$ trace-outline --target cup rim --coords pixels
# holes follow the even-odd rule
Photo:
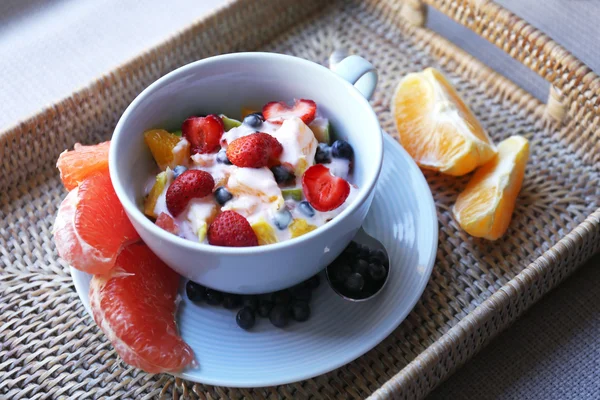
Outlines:
[[[155,81],[142,91],[129,105],[121,116],[114,130],[109,151],[109,172],[114,189],[129,218],[133,219],[150,233],[170,245],[182,246],[190,250],[221,255],[246,255],[258,253],[273,252],[298,245],[330,231],[348,216],[357,210],[368,198],[371,192],[375,187],[382,167],[383,157],[383,140],[382,133],[377,116],[367,100],[353,85],[329,69],[317,63],[301,58],[283,54],[263,52],[239,52],[213,56],[187,64],[168,73]],[[128,196],[118,173],[118,146],[115,146],[121,136],[126,134],[122,129],[125,122],[143,100],[178,77],[203,66],[227,60],[243,59],[248,57],[255,58],[267,58],[275,62],[279,61],[294,62],[302,64],[307,68],[312,68],[321,73],[328,73],[332,79],[336,79],[349,89],[350,94],[362,105],[366,112],[364,117],[369,117],[374,123],[378,134],[373,135],[373,157],[369,161],[378,160],[378,164],[372,173],[368,175],[363,186],[358,188],[357,197],[340,214],[325,224],[310,232],[299,237],[268,245],[247,247],[233,247],[217,246],[192,241],[172,234],[162,229],[145,216],[132,199]]]

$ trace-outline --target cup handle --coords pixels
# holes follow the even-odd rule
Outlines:
[[[377,85],[378,79],[377,71],[371,63],[365,59],[357,55],[349,55],[343,50],[338,50],[331,54],[329,59],[330,69],[355,86],[360,93],[368,100],[370,100]]]

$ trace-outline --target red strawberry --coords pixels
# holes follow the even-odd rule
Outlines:
[[[331,175],[329,169],[321,164],[317,164],[310,167],[304,174],[302,180],[302,185],[305,196],[311,205],[318,211],[330,211],[335,209],[342,205],[348,196],[350,191],[350,184],[342,178]]]
[[[174,220],[172,217],[165,213],[160,213],[160,214],[156,220],[156,225],[167,231],[176,235],[178,234],[179,230],[179,229]]]
[[[216,115],[212,114],[205,117],[191,117],[185,120],[182,126],[182,136],[191,144],[191,154],[204,153],[202,154],[216,152],[220,146],[220,140],[224,130],[224,126],[221,118]]]
[[[281,124],[287,118],[295,116],[301,119],[306,124],[310,124],[315,118],[317,106],[313,100],[300,99],[295,101],[293,107],[289,107],[285,102],[271,102],[266,104],[263,108],[262,112],[265,119],[272,123]]]
[[[246,218],[234,211],[224,211],[216,217],[209,227],[207,234],[208,241],[211,245],[233,247],[245,247],[258,245],[258,240],[255,233]]]
[[[187,170],[177,177],[167,190],[166,197],[166,204],[169,211],[176,218],[187,206],[190,200],[194,198],[201,198],[211,194],[214,187],[214,179],[209,173],[201,170]]]
[[[278,163],[278,159],[283,151],[283,147],[276,138],[266,133],[257,132],[252,134],[238,138],[230,143],[227,148],[226,154],[231,163],[239,167],[256,168],[260,168]]]

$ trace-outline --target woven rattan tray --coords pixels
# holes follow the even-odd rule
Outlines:
[[[0,135],[0,340],[0,399],[85,398],[134,399],[167,396],[190,398],[346,398],[423,397],[545,293],[550,290],[600,247],[600,149],[598,132],[600,80],[574,57],[517,17],[484,0],[426,0],[431,5],[490,40],[553,84],[549,104],[543,104],[424,26],[425,14],[421,3],[392,0],[347,1],[241,0],[229,5],[69,97]],[[452,179],[433,173],[425,173],[436,199],[440,227],[439,248],[433,275],[419,303],[400,327],[375,349],[344,367],[311,380],[278,387],[242,390],[193,384],[165,375],[150,375],[125,365],[85,311],[74,289],[66,264],[58,258],[50,233],[57,207],[65,193],[53,164],[60,152],[78,141],[88,143],[109,138],[118,118],[131,100],[155,79],[188,62],[224,52],[263,50],[288,53],[324,63],[331,51],[342,46],[373,61],[380,73],[380,84],[372,103],[386,132],[395,133],[388,105],[393,88],[403,74],[434,65],[445,72],[497,142],[510,135],[521,134],[530,139],[532,154],[511,227],[504,239],[492,243],[471,238],[457,228],[449,210],[466,179]]]

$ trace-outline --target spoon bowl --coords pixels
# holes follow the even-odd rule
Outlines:
[[[348,293],[342,293],[336,285],[331,275],[333,262],[326,269],[326,276],[328,284],[334,291],[338,295],[344,299],[353,302],[363,302],[372,299],[383,291],[388,281],[391,272],[389,255],[384,245],[378,240],[367,233],[361,226],[354,238],[353,241],[357,243],[368,247],[372,250],[382,250],[385,254],[387,261],[384,265],[387,265],[387,273],[381,286],[373,293],[367,297],[353,297]]]

